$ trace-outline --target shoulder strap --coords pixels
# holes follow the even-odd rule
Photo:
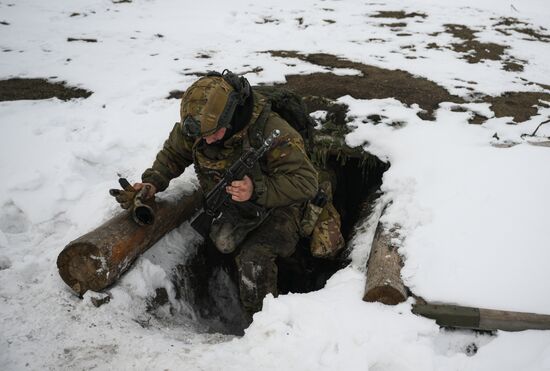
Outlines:
[[[248,131],[248,138],[249,144],[254,148],[260,148],[264,139],[264,132],[266,123],[271,112],[271,105],[268,101],[264,106],[261,112],[255,122],[250,125]]]

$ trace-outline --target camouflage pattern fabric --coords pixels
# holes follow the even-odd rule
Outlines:
[[[228,124],[218,122],[221,115],[228,102],[228,98],[230,94],[234,89],[230,84],[221,77],[217,76],[207,76],[196,81],[185,93],[182,99],[180,107],[180,114],[183,123],[187,116],[192,117],[200,123],[200,134],[203,136],[211,134],[224,124]]]
[[[323,210],[323,207],[317,206],[310,202],[308,202],[305,208],[304,214],[301,223],[301,233],[303,237],[310,237],[312,234],[315,226]]]
[[[238,268],[240,297],[244,308],[250,315],[262,309],[263,298],[269,293],[278,296],[277,281],[278,269],[275,261],[278,256],[287,257],[294,253],[299,239],[299,226],[300,212],[298,204],[290,206],[273,209],[271,213],[262,224],[250,233],[242,244],[235,260]]]
[[[301,135],[279,116],[273,112],[269,114],[263,132],[264,136],[276,129],[280,130],[281,134],[277,139],[273,147],[268,151],[255,171],[249,175],[252,179],[254,184],[254,202],[266,208],[286,206],[295,203],[300,203],[312,198],[318,189],[317,172],[308,158]],[[248,125],[240,131],[222,143],[214,145],[206,145],[202,139],[197,141],[185,135],[181,123],[176,123],[169,137],[165,142],[152,167],[146,170],[142,176],[142,181],[154,184],[158,191],[162,191],[167,188],[170,180],[182,174],[187,166],[193,163],[203,192],[208,192],[217,182],[225,171],[243,152],[243,143],[248,134]],[[255,123],[267,102],[262,96],[254,94],[254,107],[250,126]]]
[[[276,129],[280,130],[281,134],[253,171],[249,174],[254,184],[253,203],[272,212],[266,217],[246,217],[246,203],[236,203],[226,212],[233,214],[227,219],[234,219],[233,224],[222,218],[215,222],[210,235],[219,250],[227,253],[233,251],[238,269],[241,301],[246,310],[251,314],[260,309],[264,297],[268,292],[277,295],[277,267],[275,263],[277,256],[287,257],[293,253],[299,238],[300,207],[306,201],[314,197],[318,188],[318,174],[305,152],[303,137],[275,112],[269,112],[263,128],[264,137]],[[254,106],[250,122],[241,130],[223,142],[206,145],[204,140],[192,138],[186,134],[182,123],[188,114],[196,115],[199,111],[192,107],[182,100],[181,122],[177,122],[152,166],[143,173],[142,182],[151,183],[161,192],[168,187],[170,180],[182,174],[187,166],[194,164],[202,191],[206,193],[217,183],[226,170],[245,150],[249,129],[258,122],[268,102],[259,94],[254,93]],[[232,236],[229,242],[227,236]]]
[[[332,258],[344,247],[345,243],[344,239],[341,233],[341,219],[339,214],[332,202],[333,183],[336,183],[335,175],[326,169],[318,169],[319,179],[319,186],[325,193],[329,197],[324,207],[319,207],[310,202],[306,204],[301,223],[301,232],[303,237],[310,237],[310,249],[313,256],[321,258]]]
[[[324,207],[316,223],[311,236],[310,249],[313,256],[323,258],[329,258],[333,257],[344,247],[345,243],[344,239],[341,233],[341,222],[339,213],[331,202],[328,202]]]

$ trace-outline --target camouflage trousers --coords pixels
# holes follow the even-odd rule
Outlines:
[[[272,209],[268,217],[256,228],[249,233],[236,251],[235,261],[237,268],[240,299],[244,308],[249,315],[261,310],[263,298],[268,294],[278,295],[277,283],[278,279],[278,268],[276,264],[276,257],[287,257],[294,253],[300,237],[299,233],[300,211],[299,204]]]

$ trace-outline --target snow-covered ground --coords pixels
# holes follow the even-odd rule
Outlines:
[[[0,102],[0,370],[84,369],[193,370],[539,370],[550,369],[550,333],[541,331],[497,332],[495,336],[439,329],[435,322],[410,314],[411,301],[394,307],[361,301],[372,228],[354,240],[353,263],[330,278],[325,288],[317,292],[265,298],[264,307],[242,338],[200,332],[186,303],[175,300],[170,269],[193,252],[197,242],[188,225],[179,227],[146,253],[110,292],[111,303],[95,309],[88,293],[83,300],[74,296],[58,276],[55,261],[63,246],[119,212],[106,190],[116,186],[117,172],[134,181],[148,167],[179,114],[179,101],[164,99],[172,89],[185,89],[196,77],[188,73],[228,68],[241,73],[261,66],[261,72],[246,74],[252,84],[282,82],[286,74],[303,74],[328,70],[301,60],[271,57],[267,50],[333,53],[354,61],[390,69],[402,69],[440,84],[456,95],[467,96],[471,89],[494,96],[506,91],[545,91],[539,84],[550,85],[550,44],[511,30],[509,36],[493,28],[497,18],[513,16],[548,36],[550,9],[546,0],[506,1],[489,0],[362,1],[312,0],[298,1],[220,1],[134,0],[130,3],[79,0],[46,2],[36,0],[0,1],[0,80],[12,77],[41,77],[94,91],[89,98],[64,102],[56,100]],[[404,279],[413,292],[429,301],[550,314],[550,269],[550,148],[534,146],[521,137],[549,118],[550,110],[542,101],[535,116],[517,125],[508,125],[512,118],[495,118],[488,104],[465,104],[466,112],[457,112],[454,102],[440,104],[434,121],[422,121],[415,113],[420,109],[392,99],[360,100],[347,96],[339,99],[350,106],[350,146],[367,144],[367,150],[392,163],[383,180],[384,200],[391,203],[382,220],[401,226]],[[499,60],[469,64],[452,50],[428,48],[429,42],[445,45],[458,41],[444,31],[444,24],[462,24],[478,31],[479,41],[508,45],[506,54],[528,62],[520,73],[503,71]],[[379,26],[396,20],[370,17],[382,10],[424,13],[427,18],[406,18],[406,35],[398,36],[391,28]],[[159,311],[155,317],[146,312],[147,301],[160,286],[166,288],[175,315]],[[190,170],[167,191],[174,193],[194,187],[194,174]],[[380,125],[363,123],[365,117],[383,112],[388,119]],[[489,118],[482,126],[467,124],[472,111]],[[97,43],[67,42],[68,38],[97,38]],[[540,137],[550,137],[550,123],[537,131]],[[507,142],[519,143],[509,149],[493,146]],[[391,126],[392,121],[406,122],[401,128]],[[351,70],[333,70],[339,74],[356,74]]]

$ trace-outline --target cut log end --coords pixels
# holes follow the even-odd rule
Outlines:
[[[378,286],[366,291],[363,300],[369,302],[379,302],[388,305],[395,305],[405,301],[406,299],[406,294],[392,286]]]
[[[57,264],[61,278],[69,285],[74,292],[81,296],[88,290],[100,291],[112,284],[127,270],[135,259],[170,231],[192,216],[200,207],[202,203],[202,194],[196,191],[189,195],[184,194],[179,198],[168,201],[160,201],[152,206],[154,213],[154,224],[143,226],[136,223],[128,211],[121,212],[94,230],[69,243],[58,256]],[[153,222],[153,219],[149,219],[145,222]]]
[[[101,277],[100,273],[106,268],[105,263],[105,257],[101,256],[98,248],[92,244],[80,243],[75,243],[70,248],[62,251],[57,260],[57,266],[61,277],[78,295],[82,295],[89,290],[97,290],[101,289],[102,282],[98,282]]]
[[[408,295],[407,290],[401,278],[401,268],[403,264],[401,257],[398,252],[397,246],[391,242],[399,236],[397,227],[389,229],[379,222],[374,238],[369,259],[367,263],[367,278],[363,300],[370,302],[380,302],[389,305],[395,305],[406,300]]]

